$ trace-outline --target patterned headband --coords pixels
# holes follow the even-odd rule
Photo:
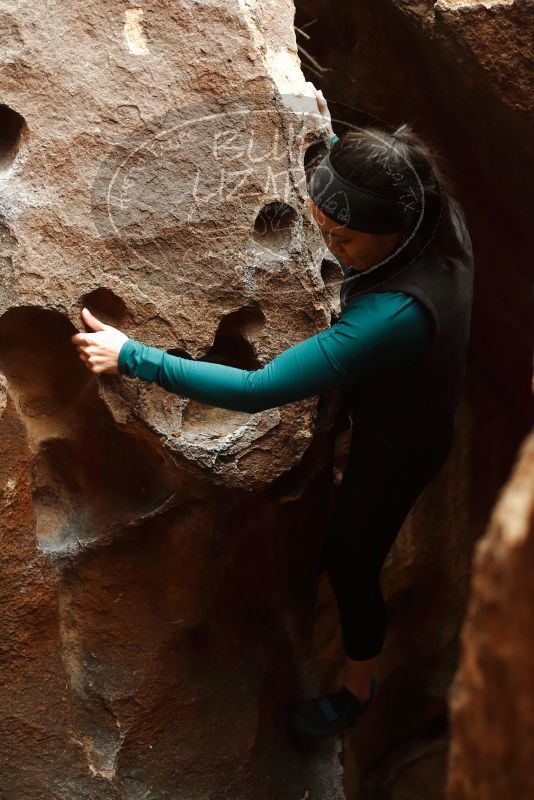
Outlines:
[[[405,231],[417,218],[413,211],[403,208],[399,202],[353,184],[340,175],[332,165],[329,152],[319,163],[312,176],[308,189],[310,195],[319,209],[340,224],[349,228],[371,233],[389,233]]]

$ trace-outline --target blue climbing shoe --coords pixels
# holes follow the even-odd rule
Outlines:
[[[291,716],[291,723],[294,730],[303,736],[326,737],[335,735],[355,724],[361,715],[367,708],[378,691],[378,683],[375,677],[372,677],[370,683],[370,697],[362,703],[345,685],[335,692],[311,699],[298,706]]]

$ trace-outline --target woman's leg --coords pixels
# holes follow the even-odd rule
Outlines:
[[[369,678],[376,671],[377,659],[382,649],[387,627],[386,607],[380,586],[380,574],[383,563],[406,517],[424,488],[444,463],[450,451],[450,441],[425,454],[402,452],[387,452],[367,447],[353,436],[349,458],[336,500],[336,506],[325,535],[322,560],[336,598],[344,648],[347,656],[342,681],[360,699],[366,699],[369,693]]]

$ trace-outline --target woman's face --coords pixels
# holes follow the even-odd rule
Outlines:
[[[347,228],[329,217],[319,209],[311,197],[308,197],[306,201],[313,218],[318,224],[328,249],[346,264],[357,270],[365,270],[378,263],[395,249],[403,238],[403,233],[374,234]]]

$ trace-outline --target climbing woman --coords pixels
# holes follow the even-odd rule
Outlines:
[[[258,370],[247,370],[175,356],[130,338],[82,309],[82,320],[93,332],[76,334],[71,338],[87,367],[95,373],[116,373],[155,382],[168,391],[214,406],[253,413],[338,389],[352,424],[351,444],[342,480],[336,488],[335,506],[325,532],[320,568],[326,571],[336,599],[345,658],[340,684],[334,692],[307,700],[293,711],[292,724],[300,733],[318,737],[334,735],[355,723],[377,692],[378,663],[387,628],[386,609],[380,586],[380,570],[407,515],[421,492],[446,461],[452,445],[455,417],[464,375],[472,304],[473,262],[471,244],[462,212],[435,152],[405,123],[392,133],[375,127],[352,129],[339,138],[332,132],[330,148],[314,170],[308,185],[308,209],[341,268],[340,314],[331,327],[288,348]],[[315,92],[319,112],[330,122],[328,106],[320,90]]]

